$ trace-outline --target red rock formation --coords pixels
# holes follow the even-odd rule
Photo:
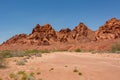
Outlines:
[[[20,44],[25,44],[26,43],[25,40],[26,39],[28,35],[24,34],[18,34],[20,35],[16,35],[11,38],[2,44],[6,44],[4,45],[8,44],[7,45],[19,43]]]
[[[38,24],[33,28],[32,33],[28,35],[24,34],[22,34],[16,35],[11,38],[5,42],[0,46],[0,50],[5,49],[13,49],[11,50],[18,49],[43,49],[44,44],[45,46],[46,44],[45,49],[51,48],[49,49],[62,49],[69,48],[74,49],[78,48],[85,49],[93,49],[97,50],[108,49],[108,45],[112,44],[113,41],[117,39],[119,40],[120,38],[120,20],[115,19],[117,18],[113,18],[109,20],[104,24],[104,25],[100,27],[97,31],[93,31],[88,28],[85,24],[81,23],[72,30],[68,29],[70,28],[64,29],[62,29],[58,32],[54,30],[50,24],[47,24],[43,26],[41,26]],[[42,45],[42,48],[39,47],[41,47]]]
[[[67,42],[68,40],[68,42],[72,41],[85,42],[92,41],[94,38],[94,31],[90,30],[87,26],[82,23],[81,23],[77,26],[71,31],[69,28],[60,30],[59,33],[60,37],[59,35],[60,42]]]
[[[57,40],[61,42],[67,42],[69,38],[71,30],[68,28],[64,29],[61,29],[57,35]]]
[[[90,30],[85,24],[81,23],[76,27],[75,26],[75,30],[74,28],[73,31],[71,33],[71,37],[76,40],[79,41],[86,41],[84,42],[89,41],[90,41],[94,39],[94,31]]]
[[[2,44],[24,44],[39,45],[50,45],[51,42],[56,40],[57,38],[55,30],[50,26],[52,25],[47,24],[43,26],[40,26],[38,23],[35,27],[34,29],[33,27],[32,33],[28,35],[24,34],[17,35],[11,38],[4,43]]]
[[[33,30],[31,34],[30,34],[28,38],[30,39],[32,43],[37,43],[39,45],[48,45],[53,41],[55,41],[57,37],[56,34],[55,30],[50,26],[52,25],[47,24],[43,26],[40,26],[38,23],[35,28]]]
[[[36,32],[40,32],[41,27],[38,23],[34,29],[33,27],[32,34],[34,34]]]
[[[71,29],[67,28],[65,29],[61,29],[59,32],[63,34],[67,34],[67,33],[71,32]]]
[[[106,23],[102,26],[95,32],[95,36],[97,40],[108,39],[113,39],[120,38],[120,20],[115,19],[117,18],[113,18],[107,21],[106,22]]]

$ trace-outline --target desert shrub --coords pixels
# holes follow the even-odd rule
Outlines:
[[[51,52],[62,52],[69,51],[65,49],[63,50],[58,50],[54,49],[56,50],[51,50]]]
[[[46,53],[50,53],[50,51],[46,50],[27,50],[24,52],[28,55],[34,55],[38,57],[39,57],[43,56],[40,54]]]
[[[44,80],[40,78],[38,79],[36,80]]]
[[[116,53],[114,52],[119,52],[120,54],[120,42],[116,42],[112,44],[114,45],[111,46],[111,52]]]
[[[36,57],[42,57],[42,54],[38,53],[39,54],[35,54]]]
[[[27,78],[27,73],[26,75],[25,71],[20,71],[16,74],[21,75],[22,75],[21,80],[26,80]]]
[[[12,79],[17,80],[17,78],[18,78],[16,74],[12,73],[8,75],[10,76],[9,77]]]
[[[18,71],[17,75],[18,74],[25,75],[25,71]]]
[[[24,71],[18,71],[17,73],[13,73],[9,74],[9,77],[12,79],[17,80],[21,79],[19,80],[35,80],[34,73],[32,72],[29,74],[28,74]]]
[[[34,76],[28,75],[30,76],[27,76],[26,80],[35,80]]]
[[[42,73],[40,72],[35,73],[38,75],[39,75]]]
[[[11,53],[13,57],[23,57],[29,55],[23,51],[14,51]]]
[[[77,74],[81,76],[83,74],[80,72]]]
[[[64,67],[68,67],[66,64]]]
[[[22,59],[18,61],[17,60],[16,65],[26,65],[24,64],[28,61],[26,59]]]
[[[0,56],[0,68],[2,66],[3,60],[3,56],[1,54]]]
[[[34,54],[32,53],[36,54],[34,53],[39,53],[39,50],[26,50],[25,53],[30,54]]]
[[[33,76],[34,76],[34,73],[32,72],[28,75]]]
[[[5,63],[4,65],[5,62],[5,59],[3,55],[3,54],[0,53],[0,68],[4,68],[5,67]]]
[[[79,72],[76,68],[72,71],[75,72]]]
[[[80,71],[76,68],[74,68],[73,72],[77,73],[80,77],[82,74],[83,73],[79,72]]]
[[[22,75],[22,79],[20,80],[35,80],[34,75],[34,73],[32,72],[28,75],[24,72],[26,71],[19,71],[18,74]]]
[[[55,70],[53,69],[55,68],[50,68],[50,70],[49,71]]]
[[[79,49],[76,49],[75,52],[81,52],[83,50]]]
[[[32,57],[29,55],[24,58],[25,59],[30,59]]]
[[[10,78],[15,80],[19,80],[18,78],[22,78],[20,80],[25,80],[27,79],[27,73],[26,75],[25,71],[18,71],[17,73],[13,73],[9,74],[9,76]]]
[[[11,51],[7,50],[3,50],[5,51],[1,51],[0,53],[4,58],[8,58],[12,57]]]
[[[5,51],[1,51],[0,54],[2,54],[4,58],[17,57],[22,57],[27,55],[25,52],[21,51],[15,51],[3,50]]]
[[[46,50],[41,50],[38,52],[43,53],[50,53],[50,51]]]

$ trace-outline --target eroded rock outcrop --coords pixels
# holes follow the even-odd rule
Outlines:
[[[102,26],[97,30],[95,31],[90,30],[84,23],[81,23],[72,30],[68,28],[64,29],[62,29],[59,31],[58,32],[54,30],[50,24],[45,24],[44,26],[40,26],[38,23],[33,29],[31,33],[32,34],[22,34],[16,35],[11,38],[5,42],[1,45],[0,46],[0,50],[7,49],[13,49],[11,50],[17,49],[43,49],[43,45],[45,48],[46,49],[48,49],[48,45],[50,49],[55,49],[72,48],[70,47],[74,46],[73,49],[76,47],[76,48],[87,49],[92,49],[98,50],[107,49],[107,46],[115,40],[118,39],[120,39],[120,20],[116,19],[117,18],[113,18],[109,20]],[[42,48],[41,47],[42,45]]]
[[[113,18],[107,21],[106,22],[103,26],[102,26],[95,32],[95,36],[97,40],[109,39],[113,39],[120,38],[120,20],[115,19],[117,18]]]
[[[30,39],[32,43],[37,43],[39,45],[48,45],[53,42],[56,41],[57,36],[56,35],[56,31],[52,28],[50,24],[45,24],[44,26],[40,26],[38,23],[35,28],[34,28],[32,32],[29,36],[28,38]]]
[[[84,23],[81,23],[73,29],[71,33],[71,37],[76,40],[79,41],[84,41],[84,42],[93,40],[94,38],[94,31],[90,30]]]
[[[17,44],[17,43],[21,44],[25,44],[26,43],[26,39],[28,35],[26,34],[18,34],[20,35],[16,35],[11,38],[2,44],[6,44],[4,45],[8,44],[7,45],[13,44]]]
[[[71,29],[67,28],[66,29],[62,29],[58,32],[57,37],[57,41],[64,42],[68,42],[71,31]]]

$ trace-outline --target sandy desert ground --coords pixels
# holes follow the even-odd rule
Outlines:
[[[32,58],[26,60],[29,61],[24,65],[23,66],[17,65],[16,64],[15,60],[20,58],[16,58],[8,59],[9,63],[7,63],[7,65],[8,67],[4,69],[0,69],[0,78],[2,78],[4,80],[14,80],[10,78],[9,79],[9,74],[12,73],[16,73],[19,71],[26,71],[24,72],[28,73],[32,72],[35,73],[34,76],[36,79],[37,80],[120,80],[120,54],[105,54],[107,53],[102,54],[98,53],[98,54],[85,53],[69,52],[53,52],[55,53],[43,54],[42,57],[37,57],[33,56]],[[74,71],[75,70],[77,71]]]

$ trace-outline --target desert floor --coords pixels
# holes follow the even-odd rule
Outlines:
[[[21,66],[16,64],[15,60],[21,59],[19,58],[12,58],[8,59],[7,68],[3,69],[0,69],[0,78],[2,78],[4,80],[14,80],[10,78],[9,79],[9,74],[13,73],[17,73],[19,71],[24,71],[27,73],[33,72],[34,73],[34,77],[38,80],[120,80],[120,54],[109,54],[105,53],[103,54],[99,53],[95,54],[87,53],[67,52],[53,52],[55,53],[51,53],[43,54],[42,57],[37,57],[33,56],[29,59],[27,59],[28,63],[27,61],[25,65]],[[74,71],[75,70],[77,71]]]

